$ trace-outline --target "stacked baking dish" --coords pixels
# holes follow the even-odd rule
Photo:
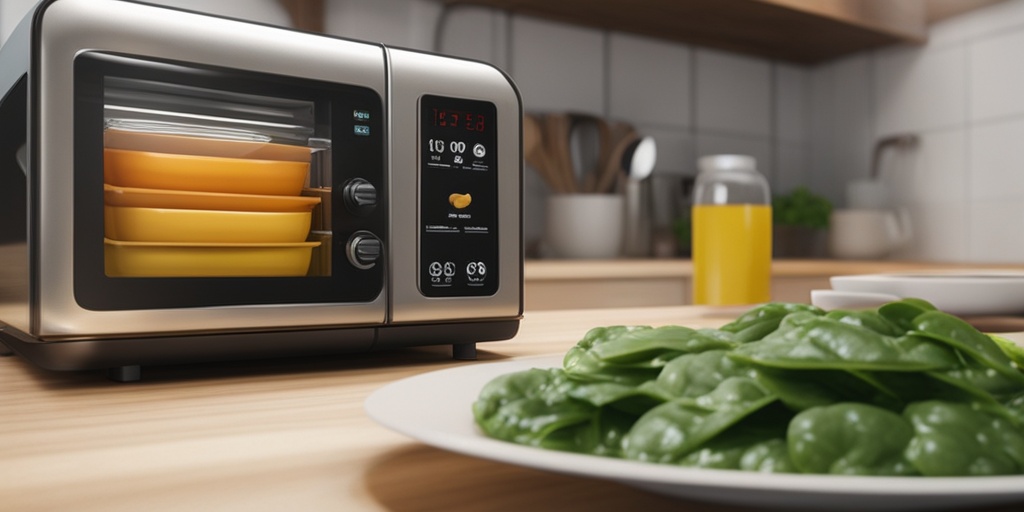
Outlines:
[[[104,134],[104,194],[105,272],[110,277],[179,277],[304,276],[309,270],[312,251],[321,242],[309,241],[312,212],[321,199],[301,195],[310,165],[312,148],[259,141],[138,131],[108,126]]]

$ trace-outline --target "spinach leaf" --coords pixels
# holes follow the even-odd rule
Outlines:
[[[878,313],[889,321],[905,331],[914,328],[914,319],[920,315],[929,311],[934,311],[937,309],[930,303],[920,299],[910,298],[906,298],[901,300],[884,304],[877,309]]]
[[[621,457],[621,447],[622,439],[636,420],[638,416],[610,408],[595,409],[594,414],[588,421],[574,424],[555,430],[541,440],[538,446],[543,448],[580,453],[613,457]]]
[[[537,446],[541,445],[544,439],[559,429],[590,421],[596,413],[596,408],[589,404],[570,398],[567,393],[574,385],[560,369],[532,369],[500,376],[485,385],[473,406],[474,416],[479,426],[490,436],[516,443]]]
[[[735,345],[721,336],[680,326],[667,326],[651,329],[638,329],[629,331],[594,344],[590,349],[597,358],[610,363],[625,364],[650,361],[656,358],[671,359],[683,354],[701,352],[706,350],[730,348]]]
[[[649,411],[638,419],[631,430],[622,440],[623,456],[630,459],[668,463],[676,463],[703,444],[739,421],[777,400],[753,379],[746,377],[732,377],[725,380],[711,393],[694,398],[684,398],[665,403]]]
[[[901,406],[892,410],[901,410],[907,404],[917,401],[936,399],[961,403],[984,402],[995,403],[995,399],[987,392],[968,381],[958,378],[954,374],[958,369],[923,372],[863,372],[862,377],[875,382],[878,386],[887,390],[900,401]]]
[[[679,326],[669,326],[656,328],[646,327],[617,327],[592,329],[580,342],[567,353],[563,361],[563,368],[575,379],[594,382],[613,382],[634,386],[654,378],[669,361],[681,355],[709,350],[730,348],[734,345],[728,333],[711,330],[696,330]]]
[[[878,381],[868,372],[837,370],[791,370],[760,366],[757,370],[757,378],[764,386],[778,396],[786,406],[796,411],[848,401],[858,401],[894,410],[901,410],[905,403],[893,390]]]
[[[734,339],[738,344],[758,340],[776,330],[784,318],[792,313],[809,313],[816,316],[824,314],[824,311],[814,306],[804,304],[782,303],[769,303],[755,308],[746,313],[735,320],[721,327],[720,330],[735,334]]]
[[[672,398],[644,386],[637,386],[627,385],[615,382],[602,382],[586,383],[582,382],[567,392],[571,397],[588,403],[596,407],[610,407],[639,416],[648,410]]]
[[[568,350],[563,362],[563,370],[575,380],[583,382],[606,382],[632,386],[636,386],[657,377],[665,363],[658,366],[651,364],[644,365],[634,364],[625,365],[606,362],[598,358],[593,352],[576,348]]]
[[[918,472],[902,453],[914,434],[911,424],[898,414],[885,409],[865,404],[848,402],[808,409],[796,415],[790,423],[787,436],[791,460],[802,472],[857,475],[912,475]]]
[[[915,434],[906,449],[906,456],[922,474],[928,476],[980,475],[1019,474],[1024,468],[1024,435],[1008,420],[965,404],[958,404],[939,401],[925,401],[909,405],[904,412],[904,417],[914,426]]]
[[[1021,386],[1024,386],[1024,375],[1012,364],[1010,359],[1004,351],[988,336],[982,333],[966,322],[954,316],[938,311],[929,311],[920,315],[914,319],[915,333],[946,344],[957,349],[987,367],[992,369]]]
[[[802,369],[915,371],[950,368],[956,365],[957,359],[951,350],[924,338],[913,336],[892,337],[883,335],[862,327],[823,317],[802,318],[788,329],[785,322],[778,330],[760,341],[741,345],[732,351],[731,356],[754,364],[779,368]]]
[[[754,374],[752,367],[728,357],[728,352],[724,350],[709,350],[704,352],[679,356],[668,363],[654,381],[643,383],[640,388],[662,396],[667,400],[680,397],[694,397],[710,393],[729,377],[746,376],[751,378]]]
[[[853,311],[841,310],[834,310],[827,313],[824,317],[841,322],[866,328],[883,335],[896,337],[905,334],[906,330],[901,328],[887,319],[876,311],[868,310],[857,310]]]
[[[563,369],[576,380],[592,382],[614,382],[629,385],[636,385],[655,377],[663,364],[653,365],[651,361],[641,362],[637,364],[617,364],[606,362],[598,358],[592,351],[593,347],[618,338],[634,331],[640,331],[651,330],[650,326],[611,326],[591,329],[585,335],[577,344],[568,351],[563,359]]]
[[[680,459],[678,463],[684,466],[721,469],[733,469],[760,472],[781,472],[792,473],[799,472],[790,459],[785,437],[786,429],[792,414],[781,407],[769,406],[754,413],[739,423],[729,428]]]

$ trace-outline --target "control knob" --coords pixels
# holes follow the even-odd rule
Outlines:
[[[362,231],[352,235],[347,244],[347,255],[349,260],[352,265],[360,269],[367,269],[372,268],[381,257],[383,250],[383,245],[380,239],[368,232]]]
[[[355,178],[348,181],[344,186],[342,192],[343,200],[348,210],[352,213],[360,216],[369,214],[376,206],[378,202],[378,196],[376,188],[368,181],[362,178]]]

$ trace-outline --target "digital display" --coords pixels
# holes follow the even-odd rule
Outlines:
[[[498,218],[496,108],[491,102],[435,96],[424,96],[421,101],[420,158],[420,290],[427,297],[485,296],[495,294],[498,284]]]
[[[488,126],[488,117],[485,113],[449,108],[431,108],[431,115],[433,127],[460,129],[472,132],[483,132],[487,130]]]

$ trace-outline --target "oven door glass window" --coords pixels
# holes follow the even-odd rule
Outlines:
[[[381,98],[370,89],[348,85],[92,52],[75,59],[75,289],[77,301],[88,309],[132,309],[285,303],[368,302],[376,298],[383,289],[386,212],[382,195],[384,151]]]

